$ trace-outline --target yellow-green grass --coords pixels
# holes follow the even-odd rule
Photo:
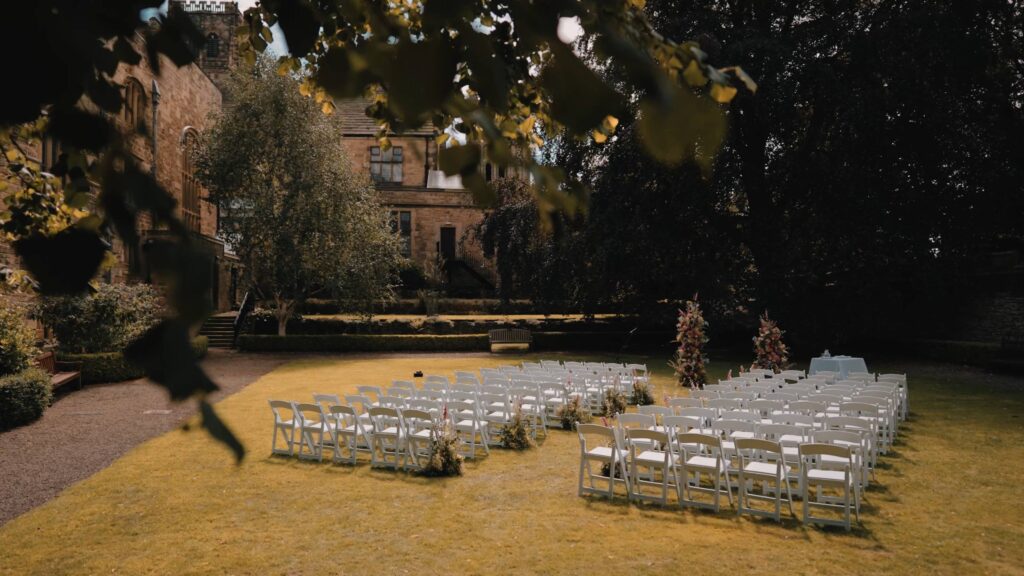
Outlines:
[[[734,514],[661,509],[576,496],[578,445],[575,434],[555,430],[539,448],[521,453],[493,449],[490,457],[467,465],[463,478],[428,479],[405,473],[304,462],[269,456],[271,424],[267,398],[306,399],[314,391],[345,393],[360,384],[383,384],[422,369],[428,374],[497,365],[522,356],[460,355],[355,355],[299,360],[284,366],[218,404],[218,410],[245,442],[250,454],[241,466],[234,466],[228,453],[201,433],[174,431],[141,445],[103,471],[63,492],[58,498],[0,528],[0,574],[503,574],[507,573],[732,574],[1020,573],[1024,564],[1024,511],[1017,496],[1024,470],[1023,402],[1021,392],[1000,392],[960,374],[911,377],[913,415],[893,455],[882,460],[876,485],[867,493],[862,525],[853,532],[804,527],[795,521],[737,519]],[[658,399],[673,386],[661,359],[648,358],[657,375]]]

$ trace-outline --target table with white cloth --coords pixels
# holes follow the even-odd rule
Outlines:
[[[868,372],[864,358],[838,355],[840,356],[822,357],[817,357],[812,359],[808,371],[810,375],[823,371],[829,371],[837,373],[840,379],[846,379],[851,372]]]

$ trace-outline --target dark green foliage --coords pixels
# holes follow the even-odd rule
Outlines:
[[[240,335],[238,343],[239,349],[247,351],[394,351],[485,351],[489,349],[489,342],[486,334],[471,334],[469,335],[297,335],[283,336],[261,335]]]
[[[58,355],[58,361],[80,362],[83,384],[119,382],[129,380],[137,379],[146,375],[143,367],[132,363],[126,360],[122,352],[101,352],[99,353],[67,354],[63,353]],[[206,336],[199,336],[193,339],[192,348],[196,358],[202,358],[207,354],[208,340]]]
[[[0,376],[10,374],[17,373],[29,368],[34,357],[39,353],[35,345],[35,335],[26,322],[24,311],[22,307],[5,303],[0,309]]]
[[[53,333],[58,340],[61,352],[69,353],[89,353],[119,351],[157,322],[161,309],[158,293],[151,286],[143,284],[126,285],[100,284],[95,294],[43,298],[37,310],[39,318]]]
[[[32,422],[40,417],[52,401],[52,395],[49,375],[38,369],[31,368],[17,373],[4,376],[0,376],[0,430],[5,430]]]

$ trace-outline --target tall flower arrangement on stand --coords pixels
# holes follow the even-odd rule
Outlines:
[[[758,333],[753,339],[755,355],[755,366],[759,368],[770,369],[777,372],[784,369],[788,364],[788,349],[782,338],[784,332],[778,327],[775,321],[770,320],[766,311],[760,318],[760,325]]]
[[[685,310],[680,310],[677,326],[677,334],[676,341],[678,345],[674,358],[669,364],[674,369],[680,385],[687,386],[691,388],[701,388],[706,382],[706,366],[707,360],[704,354],[704,347],[708,341],[706,333],[707,326],[695,296],[693,300],[687,301]]]

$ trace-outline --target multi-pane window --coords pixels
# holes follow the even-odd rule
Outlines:
[[[206,42],[206,58],[216,58],[220,56],[220,38],[216,34],[212,33],[208,35]]]
[[[125,94],[123,110],[123,114],[125,123],[128,128],[134,130],[142,130],[145,125],[146,99],[145,92],[140,82],[133,78],[129,78],[125,85]]]
[[[400,236],[400,248],[402,255],[407,257],[411,256],[411,211],[390,211],[392,232]]]
[[[402,147],[392,147],[386,150],[378,146],[370,147],[370,174],[373,181],[377,183],[386,183],[401,184],[403,177],[403,152]]]
[[[187,229],[196,232],[200,232],[200,201],[201,187],[195,175],[194,158],[195,151],[198,144],[198,136],[194,130],[190,129],[183,134],[181,142],[182,164],[182,216]]]

